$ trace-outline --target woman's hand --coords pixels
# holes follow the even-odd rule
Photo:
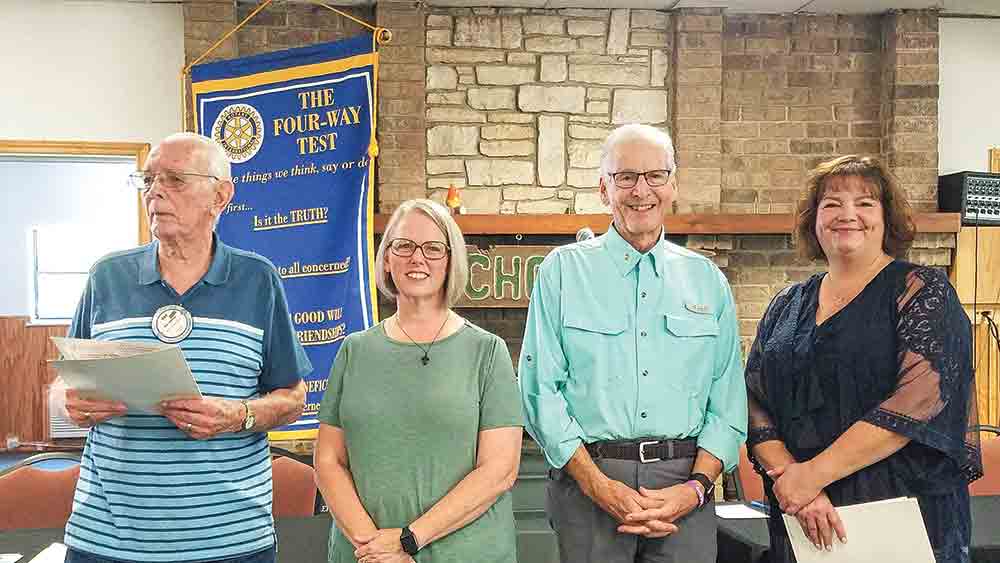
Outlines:
[[[355,550],[354,555],[359,562],[364,563],[401,563],[406,561],[410,556],[403,551],[400,539],[402,528],[379,529],[374,536],[365,539],[361,545]]]
[[[826,484],[819,482],[816,471],[812,470],[808,463],[793,463],[771,469],[767,473],[774,481],[773,491],[783,512],[790,515],[794,515],[805,506],[812,502],[822,491]]]
[[[818,549],[831,550],[833,545],[833,536],[835,532],[841,543],[847,543],[846,529],[836,510],[825,492],[821,492],[814,500],[806,505],[795,515],[804,533]]]

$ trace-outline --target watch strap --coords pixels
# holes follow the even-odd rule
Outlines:
[[[255,422],[255,417],[251,409],[247,400],[241,400],[241,402],[244,407],[244,418],[241,424],[242,430],[250,430],[253,426]]]
[[[692,479],[685,482],[684,484],[689,487],[695,491],[698,499],[698,506],[699,508],[705,504],[705,496],[702,490],[700,482]]]
[[[704,498],[706,501],[712,499],[715,485],[714,481],[706,475],[702,473],[692,473],[689,477],[690,480],[696,481],[701,484],[704,490]]]

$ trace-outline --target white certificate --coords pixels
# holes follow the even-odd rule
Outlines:
[[[51,337],[64,358],[50,362],[68,387],[78,391],[81,397],[121,401],[132,411],[151,413],[159,413],[158,404],[163,400],[201,398],[201,393],[179,346],[171,344],[117,342]]]
[[[935,561],[917,500],[912,498],[898,498],[840,507],[836,509],[844,525],[848,542],[842,545],[834,533],[832,551],[819,550],[808,540],[794,516],[782,515],[798,563],[862,563],[883,562],[934,563]]]

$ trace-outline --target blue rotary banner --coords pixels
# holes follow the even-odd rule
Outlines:
[[[356,38],[227,61],[199,65],[192,68],[193,110],[198,131],[219,141],[231,159],[236,195],[218,224],[218,236],[230,245],[262,254],[275,264],[284,284],[297,334],[315,368],[308,380],[307,409],[300,420],[271,434],[276,440],[314,437],[318,410],[330,368],[345,335],[371,327],[377,318],[377,305],[373,271],[373,195],[374,117],[377,58],[370,34]]]

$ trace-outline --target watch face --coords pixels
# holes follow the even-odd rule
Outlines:
[[[400,542],[405,553],[409,555],[415,555],[418,550],[418,546],[416,545],[416,541],[412,533],[407,526],[401,533]]]

